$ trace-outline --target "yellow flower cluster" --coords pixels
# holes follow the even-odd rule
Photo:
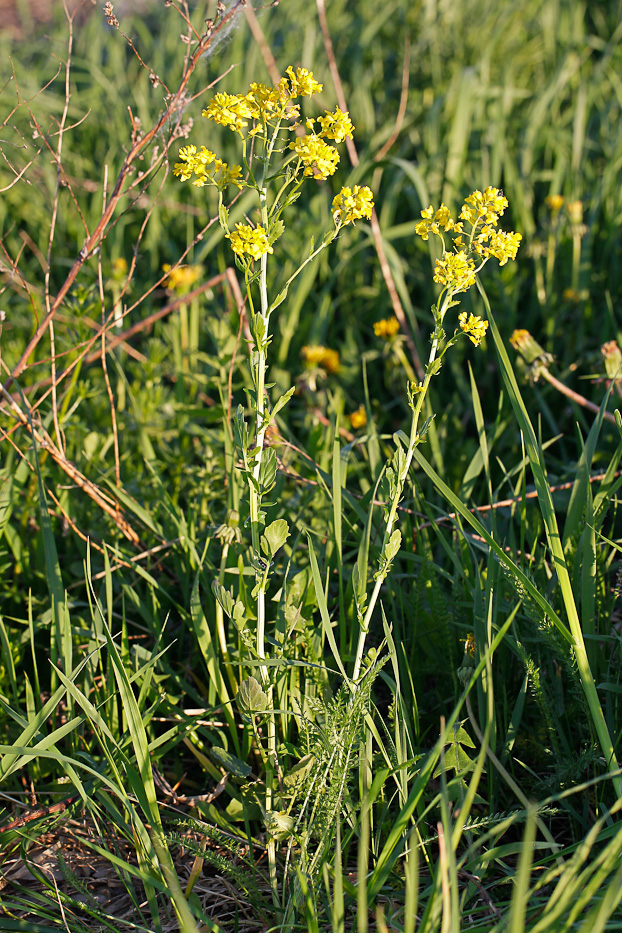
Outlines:
[[[497,229],[498,222],[508,205],[508,201],[499,189],[488,186],[483,192],[476,190],[465,199],[457,222],[453,218],[447,206],[443,204],[435,211],[431,205],[421,211],[422,220],[415,225],[415,232],[427,241],[431,233],[439,236],[443,244],[443,256],[435,262],[434,281],[454,292],[465,291],[475,283],[476,273],[489,258],[495,257],[502,266],[511,259],[515,259],[522,237],[519,233],[501,231]],[[452,232],[454,252],[450,252],[445,247],[444,233]],[[470,226],[470,234],[465,229],[465,224]]]
[[[468,257],[466,251],[462,250],[456,253],[445,253],[443,259],[436,259],[433,278],[435,282],[444,286],[454,292],[465,291],[475,283],[476,276],[474,259]]]
[[[433,233],[440,236],[443,232],[447,232],[453,230],[458,233],[462,233],[462,224],[454,222],[446,205],[442,203],[439,209],[435,211],[432,205],[421,211],[422,220],[415,225],[415,231],[426,242],[429,238],[429,234]]]
[[[240,176],[242,172],[241,165],[231,166],[216,157],[214,153],[203,146],[198,150],[193,144],[180,148],[179,153],[180,161],[174,165],[173,174],[183,182],[187,181],[193,174],[197,177],[192,181],[193,186],[202,187],[207,184],[212,184],[222,190],[230,184],[236,185],[240,189],[244,186]]]
[[[388,340],[396,335],[400,331],[400,326],[397,318],[393,317],[387,319],[382,319],[374,323],[373,327],[375,335]]]
[[[340,365],[340,360],[338,351],[319,345],[303,346],[301,353],[308,367],[320,367],[330,373],[335,373],[339,371]]]
[[[252,83],[246,95],[238,94],[217,93],[203,112],[203,116],[242,135],[250,120],[262,123],[278,122],[286,115],[293,120],[297,119],[300,114],[299,106],[291,103],[298,97],[311,96],[321,91],[323,86],[314,79],[312,73],[302,67],[295,70],[291,66],[286,69],[286,74],[274,87],[259,83]],[[258,129],[251,130],[250,135],[254,135]]]
[[[179,294],[184,294],[191,290],[192,286],[197,282],[201,274],[201,266],[184,266],[173,269],[170,264],[164,264],[162,268],[164,272],[168,274],[164,283],[167,288]]]
[[[298,157],[304,166],[303,175],[308,176],[313,176],[320,180],[324,180],[335,172],[340,159],[338,151],[316,134],[309,134],[290,143],[290,147]]]
[[[464,333],[468,335],[473,344],[477,347],[485,336],[489,323],[478,316],[461,312],[458,317],[458,321],[461,329]]]
[[[348,111],[342,112],[338,106],[334,112],[325,111],[325,117],[319,117],[318,121],[321,127],[321,136],[332,140],[337,143],[343,142],[346,137],[352,138],[354,127],[350,119]],[[315,121],[309,120],[306,125],[312,129]]]
[[[342,226],[361,218],[370,219],[374,203],[372,191],[369,187],[355,185],[352,189],[348,187],[343,187],[340,193],[333,198],[332,212],[335,223]]]
[[[235,231],[227,235],[234,252],[241,257],[247,255],[254,259],[258,259],[263,255],[267,253],[273,253],[273,249],[269,242],[267,234],[262,226],[258,225],[254,228],[247,224],[237,223]]]
[[[460,219],[469,223],[474,226],[483,221],[484,224],[495,226],[508,205],[508,201],[499,189],[488,186],[483,193],[477,190],[467,197],[460,214]]]

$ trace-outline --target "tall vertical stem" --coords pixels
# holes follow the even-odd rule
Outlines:
[[[442,322],[447,309],[453,297],[453,293],[447,291],[441,304],[437,305],[436,322],[425,378],[413,412],[409,442],[403,467],[397,479],[397,487],[391,505],[386,524],[381,552],[381,560],[390,539],[405,481],[414,455],[414,451],[419,442],[419,421],[433,372],[432,365],[436,358],[442,334]],[[365,647],[366,638],[373,612],[383,583],[388,571],[383,569],[377,576],[365,615],[361,624],[355,657],[352,678],[355,682],[359,678]]]

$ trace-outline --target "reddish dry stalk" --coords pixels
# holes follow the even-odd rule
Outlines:
[[[178,89],[171,99],[166,109],[154,125],[144,136],[133,143],[124,161],[109,201],[92,233],[87,235],[83,246],[64,282],[32,337],[4,386],[6,392],[25,369],[31,356],[69,291],[85,261],[105,236],[107,227],[123,194],[123,185],[134,162],[163,128],[168,120],[177,113],[180,117],[184,107],[186,88],[193,72],[212,40],[245,4],[246,0],[237,0],[233,7],[220,21],[213,31],[203,36],[190,58]]]

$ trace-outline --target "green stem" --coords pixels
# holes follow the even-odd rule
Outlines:
[[[435,316],[436,322],[425,378],[413,412],[409,442],[403,467],[397,479],[396,488],[391,504],[383,538],[380,561],[381,569],[377,576],[365,615],[361,623],[352,676],[352,680],[356,681],[360,674],[366,639],[370,623],[382,586],[389,570],[388,566],[383,567],[383,559],[394,525],[404,485],[414,454],[415,449],[420,441],[418,430],[420,417],[433,373],[433,364],[436,359],[442,334],[442,322],[453,297],[453,292],[446,292],[439,297]]]

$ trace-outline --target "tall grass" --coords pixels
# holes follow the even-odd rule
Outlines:
[[[0,547],[3,581],[0,627],[1,930],[209,930],[590,931],[618,929],[622,921],[619,812],[620,650],[617,597],[621,439],[611,419],[619,384],[606,377],[599,347],[619,335],[620,3],[587,7],[572,0],[532,0],[517,6],[474,0],[457,4],[333,0],[325,11],[332,51],[321,28],[324,7],[283,2],[250,20],[230,2],[221,30],[214,3],[187,11],[200,36],[207,16],[216,17],[215,39],[191,69],[195,38],[175,7],[119,17],[122,34],[98,12],[71,30],[60,8],[48,41],[0,42],[5,63],[0,212],[3,376]],[[370,184],[377,204],[384,272],[372,226],[347,229],[290,285],[270,347],[270,403],[297,387],[267,434],[275,482],[264,504],[266,525],[286,519],[291,533],[274,558],[265,604],[265,651],[258,653],[253,546],[235,431],[235,409],[253,413],[242,279],[219,224],[216,193],[182,188],[169,172],[180,145],[204,144],[230,163],[240,161],[233,134],[199,118],[214,90],[238,91],[291,65],[309,67],[324,84],[318,110],[334,109],[338,93],[329,78],[332,53],[354,126],[359,166],[344,153],[335,179],[305,185],[265,278],[273,296],[330,222],[330,201],[343,185]],[[394,509],[402,545],[378,579],[390,489],[383,478],[411,418],[406,388],[425,356],[432,321],[434,247],[414,235],[421,209],[444,200],[455,212],[471,189],[501,186],[510,204],[508,225],[524,235],[517,262],[486,273],[485,289],[460,296],[463,308],[492,322],[483,353],[457,343],[432,381],[421,418],[434,414]],[[528,381],[507,340],[516,327],[532,332],[573,399],[545,381]],[[303,346],[338,350],[340,367],[305,365]],[[186,74],[185,96],[141,152],[141,140],[170,105]],[[376,337],[372,325],[402,311],[400,335]],[[231,207],[230,224],[252,215],[252,200],[245,191]],[[199,267],[195,282],[175,280],[166,264]],[[92,241],[123,173],[119,199]],[[272,731],[260,710],[269,684]],[[544,199],[556,193],[566,200],[556,213]]]

